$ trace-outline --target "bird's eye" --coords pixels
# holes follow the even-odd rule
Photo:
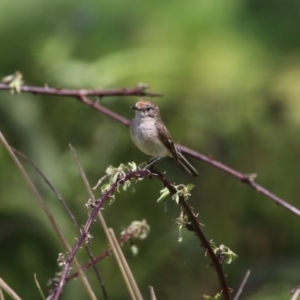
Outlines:
[[[146,111],[149,111],[153,108],[149,106],[148,106],[146,109]]]

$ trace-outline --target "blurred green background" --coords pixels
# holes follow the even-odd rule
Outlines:
[[[140,82],[147,83],[153,91],[164,93],[164,97],[156,100],[174,140],[214,158],[244,173],[258,173],[257,182],[299,208],[300,142],[300,1],[258,0],[147,1],[38,1],[32,0],[22,1],[2,0],[0,12],[0,36],[1,78],[18,70],[22,72],[28,85],[74,88],[114,88],[133,87]],[[299,218],[219,170],[190,158],[201,175],[197,180],[177,170],[168,160],[160,162],[160,170],[167,170],[168,178],[177,183],[193,182],[196,186],[189,201],[199,214],[199,219],[208,238],[231,248],[240,257],[234,264],[224,267],[230,288],[237,289],[247,269],[252,271],[241,299],[289,299],[288,293],[300,280],[299,271],[300,263]],[[132,144],[127,128],[70,98],[55,97],[24,94],[13,96],[3,90],[0,94],[0,129],[12,146],[24,152],[37,163],[64,197],[82,225],[88,217],[84,208],[88,196],[68,147],[70,142],[77,151],[91,184],[95,184],[104,173],[107,166],[134,161],[138,163],[149,159]],[[105,208],[104,214],[109,226],[119,232],[133,220],[146,219],[151,227],[149,238],[138,245],[140,250],[138,257],[133,257],[128,246],[123,248],[145,298],[150,299],[148,285],[154,286],[158,299],[201,299],[203,294],[213,295],[220,289],[213,268],[206,268],[209,262],[192,233],[183,232],[183,241],[178,244],[178,230],[174,223],[180,209],[170,202],[166,208],[156,203],[161,185],[153,180],[145,180],[137,185],[137,193],[119,193],[114,204]],[[0,275],[23,299],[40,299],[33,277],[35,272],[45,292],[47,280],[59,269],[56,263],[57,255],[64,250],[53,233],[43,212],[4,148],[0,148]],[[55,196],[31,167],[23,163],[73,246],[77,234],[70,221]],[[113,258],[103,260],[99,266],[110,299],[130,299]],[[102,98],[102,104],[128,118],[133,118],[133,112],[128,108],[138,100],[133,97]],[[99,224],[94,224],[91,233],[94,237],[91,247],[94,254],[100,254],[108,246]],[[67,285],[61,299],[88,299],[78,279]],[[87,271],[100,300],[102,296],[93,272]],[[82,249],[78,255],[83,263],[88,258]]]

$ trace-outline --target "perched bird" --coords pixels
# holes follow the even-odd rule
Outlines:
[[[135,110],[135,117],[131,120],[130,127],[130,131],[131,137],[135,145],[144,153],[157,159],[159,159],[167,156],[173,158],[178,167],[182,166],[187,172],[193,176],[199,176],[199,174],[195,168],[189,163],[176,147],[168,130],[161,119],[159,108],[156,104],[150,101],[142,100],[138,102],[134,106],[130,107]]]

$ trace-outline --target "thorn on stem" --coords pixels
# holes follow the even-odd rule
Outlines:
[[[253,173],[249,174],[245,174],[244,177],[244,178],[241,179],[242,184],[243,183],[247,183],[250,184],[254,182],[254,181],[257,176],[257,174]]]

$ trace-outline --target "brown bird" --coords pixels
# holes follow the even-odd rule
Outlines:
[[[150,101],[143,100],[139,101],[131,108],[135,110],[135,115],[130,124],[130,131],[131,137],[135,145],[144,153],[157,159],[159,159],[167,156],[173,158],[178,167],[182,166],[187,172],[193,176],[200,176],[197,171],[186,159],[179,151],[176,147],[170,134],[163,122],[161,118],[159,109],[157,105]]]

